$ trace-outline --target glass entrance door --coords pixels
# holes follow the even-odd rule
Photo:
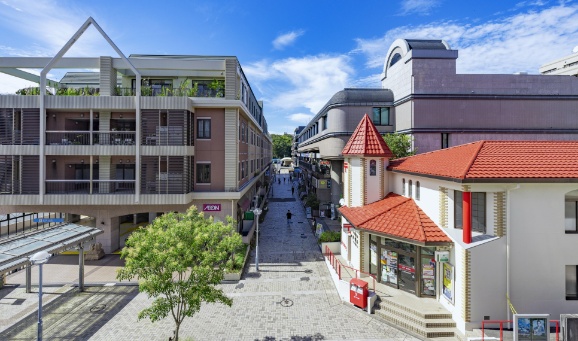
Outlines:
[[[401,254],[399,256],[398,272],[399,274],[399,289],[415,294],[416,287],[415,266],[415,259],[416,258]]]

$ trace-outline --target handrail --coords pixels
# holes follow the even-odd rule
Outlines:
[[[326,251],[324,254],[325,256],[329,255],[329,259],[331,264],[338,274],[338,278],[341,280],[342,279],[341,274],[341,267],[347,268],[352,270],[355,271],[356,277],[354,278],[361,278],[359,274],[364,274],[372,278],[373,286],[373,291],[375,294],[376,283],[376,279],[375,275],[354,268],[349,266],[343,265],[339,259],[335,256],[328,246],[326,246]],[[339,267],[335,266],[339,264]]]

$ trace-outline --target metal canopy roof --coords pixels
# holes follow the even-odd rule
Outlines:
[[[74,224],[65,224],[40,230],[40,231],[0,241],[0,273],[8,272],[27,265],[31,256],[37,252],[41,251],[45,251],[49,253],[58,253],[72,248],[80,244],[93,239],[97,235],[103,233],[101,229]]]

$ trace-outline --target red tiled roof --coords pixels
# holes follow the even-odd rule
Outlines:
[[[339,209],[343,216],[352,224],[356,227],[389,235],[406,239],[422,242],[451,242],[451,240],[417,205],[413,199],[407,198],[390,192],[384,199],[362,207],[341,207]]]
[[[388,170],[398,171],[463,180],[472,179],[560,179],[574,178],[578,180],[578,141],[480,141],[391,161]]]
[[[357,155],[381,157],[387,157],[389,158],[394,156],[375,126],[367,114],[366,113],[342,151],[342,155]]]

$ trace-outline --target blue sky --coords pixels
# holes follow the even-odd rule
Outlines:
[[[398,38],[445,39],[453,49],[459,50],[458,73],[511,73],[521,71],[537,74],[540,65],[567,55],[578,45],[578,5],[576,1],[530,0],[526,1],[374,0],[357,1],[323,0],[165,1],[27,1],[0,0],[0,56],[53,56],[89,16],[93,17],[125,54],[164,54],[237,55],[257,98],[264,101],[264,110],[271,133],[292,132],[296,126],[306,124],[336,92],[346,87],[379,87],[384,57],[391,43]],[[65,56],[117,56],[92,27]],[[12,93],[28,83],[0,74],[0,93]]]

